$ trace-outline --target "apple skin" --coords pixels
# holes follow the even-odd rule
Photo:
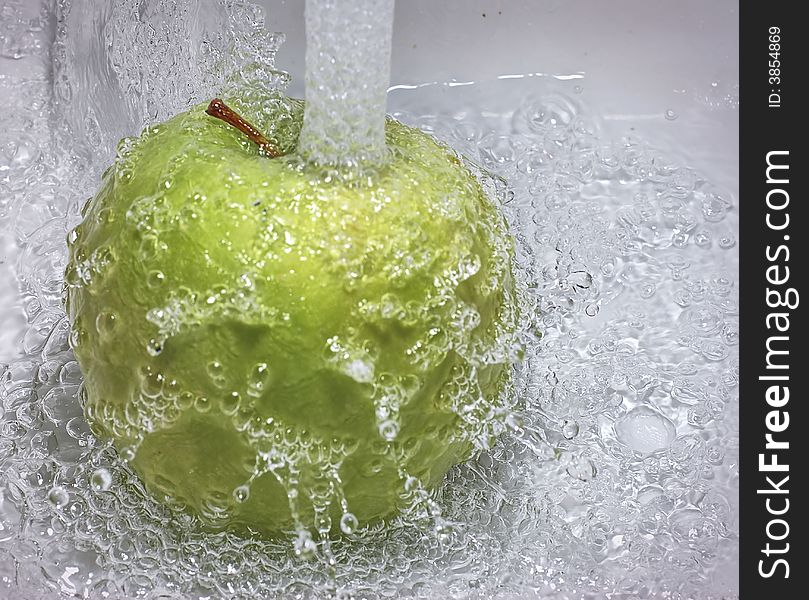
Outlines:
[[[429,489],[439,483],[450,467],[470,457],[475,441],[486,445],[502,428],[506,394],[516,353],[518,313],[512,265],[513,246],[504,220],[475,177],[453,152],[426,134],[389,119],[385,130],[391,159],[372,179],[348,182],[305,163],[293,152],[302,121],[303,103],[277,95],[257,99],[224,98],[287,154],[269,159],[238,130],[207,115],[203,104],[120,143],[116,162],[105,172],[100,192],[85,205],[83,220],[69,236],[70,259],[66,271],[66,295],[73,350],[85,376],[82,398],[88,419],[97,435],[111,440],[157,498],[199,517],[205,527],[269,536],[304,526],[335,531],[342,515],[349,510],[361,525],[391,517],[412,500],[414,481]]]

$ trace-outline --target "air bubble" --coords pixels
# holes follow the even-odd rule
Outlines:
[[[248,385],[247,394],[253,397],[261,397],[265,390],[268,383],[269,383],[271,375],[269,367],[266,363],[259,363],[254,366],[249,375],[247,385]]]
[[[162,373],[149,371],[142,376],[141,385],[141,393],[148,398],[156,398],[161,395],[165,379]]]
[[[359,524],[357,518],[351,513],[345,513],[341,516],[340,523],[340,528],[342,532],[349,535],[353,533],[357,530]]]
[[[250,489],[247,485],[243,485],[235,488],[233,492],[233,497],[237,503],[242,503],[246,502],[249,498],[250,494]]]
[[[136,448],[131,446],[126,446],[120,449],[120,456],[124,461],[129,462],[133,461],[136,456]]]
[[[571,440],[575,438],[579,433],[579,424],[574,420],[565,420],[562,427],[562,434],[566,439]]]
[[[166,278],[163,272],[158,270],[154,270],[149,272],[147,276],[147,285],[152,288],[156,288],[161,286],[165,282]]]
[[[197,396],[194,401],[194,406],[195,410],[201,413],[205,413],[211,410],[211,402],[207,397],[203,396]]]
[[[700,230],[694,234],[694,241],[697,246],[701,248],[710,248],[712,241],[711,235],[709,231],[704,230]]]
[[[241,401],[241,395],[236,391],[232,391],[232,392],[225,394],[220,403],[220,408],[223,413],[227,415],[234,415],[238,411]]]
[[[392,420],[385,420],[379,424],[379,431],[380,435],[384,440],[389,441],[393,441],[397,437],[399,430],[399,426],[397,422]]]
[[[50,489],[48,493],[48,501],[54,506],[58,508],[63,508],[69,503],[70,499],[69,493],[61,487],[57,486]]]
[[[96,318],[95,326],[98,333],[103,336],[111,336],[115,331],[118,324],[118,318],[116,314],[108,311],[101,311]]]
[[[107,491],[112,487],[113,477],[109,470],[105,468],[99,468],[92,472],[90,480],[90,484],[93,491],[100,492]]]
[[[637,407],[619,419],[615,424],[615,430],[618,440],[631,449],[643,454],[649,454],[667,447],[673,440],[676,434],[676,428],[673,422],[663,415],[647,407]]]
[[[736,237],[732,234],[728,233],[721,236],[718,243],[721,248],[726,250],[735,247],[736,243]]]

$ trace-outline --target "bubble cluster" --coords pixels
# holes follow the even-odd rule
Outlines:
[[[92,154],[92,139],[116,140],[122,132],[87,112],[75,139],[59,137],[66,93],[80,106],[99,107],[115,99],[88,96],[86,77],[67,74],[55,99],[44,77],[19,78],[4,124],[0,188],[1,232],[14,241],[17,279],[22,293],[18,308],[28,322],[16,353],[0,364],[0,597],[125,597],[250,598],[260,597],[571,598],[655,598],[707,600],[736,597],[726,574],[738,552],[738,367],[737,210],[733,193],[712,183],[711,177],[635,140],[605,140],[583,94],[537,80],[537,95],[515,104],[513,114],[493,116],[481,110],[398,114],[402,120],[437,135],[490,172],[484,184],[499,199],[517,241],[516,267],[539,309],[526,327],[529,343],[513,383],[514,405],[495,444],[451,471],[438,489],[430,490],[403,474],[403,491],[413,509],[384,526],[363,527],[349,510],[329,525],[324,514],[320,530],[339,529],[342,535],[320,539],[317,527],[274,541],[204,530],[180,508],[150,494],[126,462],[135,449],[116,451],[87,426],[81,373],[70,346],[86,342],[81,332],[71,334],[61,303],[67,238],[108,159]],[[245,388],[206,398],[172,393],[172,381],[142,372],[143,393],[171,397],[160,418],[171,419],[172,406],[210,412],[222,405],[236,423],[240,407],[278,377],[272,360],[244,365]],[[169,337],[175,329],[177,315],[250,299],[250,274],[223,294],[214,286],[166,301],[152,323]],[[42,61],[51,14],[24,18],[13,5],[2,30],[4,51]],[[365,379],[381,357],[339,333],[334,347],[318,348],[318,357],[335,356],[335,367]],[[385,380],[373,396],[380,441],[386,437],[410,382]],[[208,93],[184,68],[136,101],[132,114],[147,115],[146,100]],[[258,26],[246,4],[230,3],[204,19],[221,19],[247,49]],[[408,318],[408,302],[397,293],[361,308],[380,319]],[[279,439],[280,447],[316,447],[323,440],[270,429],[252,432],[256,439]],[[98,281],[119,257],[97,255],[74,274],[81,281]],[[251,486],[234,485],[227,495],[210,499],[211,516],[222,506],[250,502]],[[122,315],[105,313],[89,324],[101,336],[116,336]],[[165,26],[197,25],[201,15],[180,18],[168,8],[186,3],[165,3]],[[114,30],[138,29],[138,13],[122,11],[118,2]],[[455,306],[446,316],[459,331],[475,322],[474,314]],[[475,259],[460,254],[448,282],[476,271]],[[204,376],[222,382],[225,356],[201,364]],[[169,268],[149,273],[146,286],[171,286]],[[124,57],[144,56],[125,36],[118,47]],[[402,263],[389,276],[404,283],[413,275]],[[80,3],[62,3],[77,18],[91,10]],[[413,340],[413,360],[435,359]],[[142,414],[131,412],[120,419],[147,427]],[[161,358],[160,336],[142,340]],[[172,43],[165,42],[163,55],[181,60]],[[348,276],[358,265],[344,262],[333,266]],[[276,242],[295,249],[297,240],[281,237]],[[469,379],[461,372],[454,384],[463,389]],[[450,219],[453,205],[435,207]],[[193,221],[193,210],[176,218]],[[283,312],[265,317],[284,322]]]

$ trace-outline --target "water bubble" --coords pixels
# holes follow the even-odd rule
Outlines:
[[[710,411],[703,407],[696,407],[689,409],[687,417],[688,424],[698,428],[703,428],[714,418]]]
[[[596,466],[590,459],[578,457],[571,459],[570,463],[566,469],[567,474],[582,481],[590,481],[596,476],[597,472]]]
[[[156,398],[162,394],[163,386],[165,382],[165,378],[162,373],[147,370],[141,377],[141,393],[148,398]]]
[[[54,506],[58,508],[63,508],[70,502],[70,495],[63,487],[55,486],[48,491],[48,501]]]
[[[709,340],[703,342],[701,345],[701,354],[709,361],[716,361],[716,362],[725,360],[729,354],[729,350],[727,346],[720,341]]]
[[[379,431],[380,435],[384,440],[389,441],[393,441],[397,437],[399,430],[399,425],[396,421],[392,420],[385,420],[379,424]]]
[[[207,372],[211,379],[220,387],[224,386],[226,379],[226,373],[224,365],[215,359],[207,364]]]
[[[136,456],[137,450],[134,446],[126,446],[120,449],[120,455],[121,459],[127,462],[130,462],[134,460]]]
[[[255,397],[261,397],[265,390],[271,375],[269,367],[266,363],[259,363],[254,366],[249,375],[247,383],[248,387],[247,391],[248,395]]]
[[[720,248],[725,249],[729,249],[735,247],[736,243],[736,239],[734,235],[730,233],[725,233],[727,234],[722,235],[719,240],[719,244]]]
[[[666,120],[672,121],[677,119],[678,118],[678,114],[672,109],[667,109],[664,114]]]
[[[684,312],[682,318],[689,328],[698,334],[704,336],[710,335],[717,331],[723,324],[723,317],[720,311],[710,306],[700,306],[691,308]]]
[[[702,212],[704,219],[708,222],[719,222],[725,218],[727,211],[728,204],[725,200],[714,194],[707,194],[702,201]]]
[[[237,503],[242,503],[246,502],[249,498],[250,494],[250,490],[249,486],[245,485],[237,486],[233,491],[233,497]]]
[[[645,454],[649,454],[667,447],[673,440],[676,434],[676,427],[670,419],[648,407],[642,406],[630,411],[616,422],[614,428],[619,441],[633,450]]]
[[[201,413],[207,413],[211,408],[211,402],[207,397],[203,396],[197,396],[194,400],[194,406],[195,410]]]
[[[571,440],[575,438],[579,433],[579,424],[574,420],[565,420],[562,427],[562,434],[566,439]]]
[[[735,345],[739,343],[740,334],[739,327],[739,323],[726,322],[722,330],[722,339],[726,344],[731,345]]]
[[[357,518],[351,513],[344,513],[340,520],[340,528],[342,532],[346,534],[350,534],[354,533],[357,529],[359,524]]]
[[[99,468],[94,470],[90,479],[90,484],[92,489],[97,492],[107,491],[112,487],[113,477],[109,470],[105,468]]]
[[[238,411],[241,401],[241,395],[236,391],[232,391],[232,392],[225,394],[220,403],[220,408],[225,415],[233,415]]]
[[[114,333],[118,324],[118,318],[116,314],[108,311],[101,311],[96,318],[95,324],[97,332],[103,336],[108,336]]]
[[[166,278],[163,272],[158,270],[154,270],[149,272],[147,276],[147,285],[152,288],[156,288],[160,286],[165,282]]]
[[[712,241],[711,235],[709,231],[705,230],[699,230],[694,235],[694,241],[697,246],[701,248],[710,248]]]

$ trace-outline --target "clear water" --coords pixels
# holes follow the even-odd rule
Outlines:
[[[519,244],[518,263],[539,303],[543,339],[532,344],[517,379],[524,406],[496,448],[451,471],[444,485],[428,498],[442,513],[442,528],[407,518],[335,541],[330,557],[300,558],[290,540],[266,542],[202,533],[190,521],[165,525],[172,517],[148,496],[126,465],[87,429],[77,398],[81,376],[70,351],[61,298],[66,233],[79,219],[79,207],[96,189],[98,173],[109,162],[116,140],[246,77],[281,85],[285,79],[271,61],[281,38],[265,34],[261,16],[246,3],[221,0],[217,10],[201,10],[190,0],[152,2],[146,11],[138,1],[46,3],[40,12],[24,2],[2,4],[1,87],[10,104],[1,117],[0,216],[3,345],[0,357],[0,598],[93,597],[334,597],[706,599],[733,598],[738,544],[738,253],[736,196],[682,148],[654,149],[652,140],[613,139],[575,82],[537,76],[518,89],[496,82],[466,88],[463,95],[444,85],[400,101],[399,119],[433,133],[502,179],[503,208]],[[497,111],[485,98],[500,95]],[[263,63],[252,62],[260,47]]]

